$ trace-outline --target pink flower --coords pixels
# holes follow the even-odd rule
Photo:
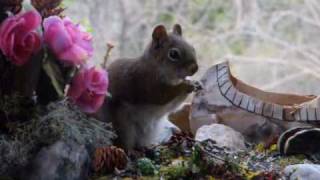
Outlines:
[[[108,75],[106,71],[101,68],[91,67],[85,67],[80,70],[78,74],[75,75],[73,79],[70,87],[68,93],[68,95],[73,102],[79,106],[81,110],[87,113],[94,113],[100,108],[104,101],[107,92],[108,84]]]
[[[55,54],[64,64],[73,66],[74,65],[80,65],[84,63],[88,58],[92,56],[93,51],[92,42],[92,37],[89,33],[85,32],[81,26],[73,24],[69,18],[62,19],[57,16],[52,16],[45,19],[44,22],[44,37],[45,41],[49,46]]]
[[[14,64],[18,65],[22,65],[28,62],[28,61],[33,54],[39,51],[41,45],[41,41],[39,36],[35,31],[41,23],[41,17],[37,11],[29,11],[24,13],[9,17],[1,24],[0,29],[0,48],[3,54],[9,58]]]

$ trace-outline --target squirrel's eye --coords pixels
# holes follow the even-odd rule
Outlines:
[[[169,59],[172,61],[176,61],[180,59],[180,53],[179,49],[175,48],[173,48],[169,50],[168,55]]]

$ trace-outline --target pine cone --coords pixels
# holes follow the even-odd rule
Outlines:
[[[34,8],[38,10],[44,19],[45,18],[51,16],[57,15],[58,16],[62,16],[61,14],[65,9],[61,7],[60,7],[62,0],[31,0],[31,4],[35,7]]]
[[[115,168],[119,169],[123,169],[126,167],[128,160],[126,153],[121,149],[114,146],[110,146],[112,147],[107,147],[97,148],[95,152],[95,155],[93,163],[93,167],[95,172],[99,172],[104,171],[109,172],[113,172]]]
[[[194,143],[193,135],[189,132],[178,132],[174,134],[173,134],[169,141],[168,141],[167,145],[179,145],[185,143],[186,143],[188,147],[192,147]]]

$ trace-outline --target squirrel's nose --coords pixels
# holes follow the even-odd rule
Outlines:
[[[192,64],[188,67],[189,71],[192,75],[198,71],[198,65],[195,63]]]

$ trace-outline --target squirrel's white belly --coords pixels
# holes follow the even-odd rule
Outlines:
[[[135,105],[127,103],[123,104],[124,106],[118,114],[117,122],[122,126],[116,127],[119,131],[119,137],[124,144],[129,148],[136,146],[146,146],[151,144],[155,138],[155,136],[159,130],[158,125],[161,119],[168,114],[176,109],[184,100],[187,96],[180,96],[175,99],[169,103],[165,105]]]

